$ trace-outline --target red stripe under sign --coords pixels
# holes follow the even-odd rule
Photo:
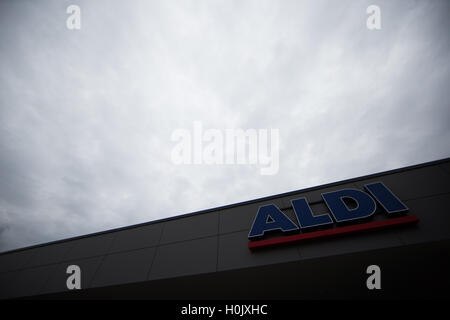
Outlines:
[[[416,216],[405,216],[401,217],[378,221],[348,226],[340,227],[329,229],[299,234],[268,239],[264,240],[252,241],[248,243],[248,248],[253,249],[295,242],[300,242],[313,239],[325,238],[344,234],[348,234],[396,226],[417,223],[420,219]]]

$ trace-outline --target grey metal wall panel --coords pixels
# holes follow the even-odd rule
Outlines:
[[[103,260],[100,267],[93,280],[92,287],[95,287],[134,282],[146,281],[149,273],[156,249],[154,248],[145,248],[147,249],[142,249],[118,253],[108,255]]]
[[[42,293],[45,285],[51,275],[55,273],[56,265],[48,265],[39,267],[26,269],[19,271],[12,287],[13,287],[9,297],[21,297],[37,295]]]
[[[0,273],[0,299],[4,299],[11,298],[14,293],[16,283],[19,279],[20,273],[20,271],[12,271],[8,272]]]
[[[40,247],[35,249],[36,253],[30,261],[25,264],[25,267],[30,267],[43,265],[54,264],[63,261],[66,255],[75,243],[71,242],[65,242],[63,243],[59,243],[48,246]]]
[[[404,244],[411,244],[429,241],[448,239],[450,238],[450,210],[448,209],[450,202],[450,192],[449,194],[423,198],[406,201],[405,204],[410,208],[410,214],[418,216],[420,219],[419,223],[415,226],[398,230],[398,235]]]
[[[220,235],[219,238],[219,246],[218,267],[218,271],[249,267],[262,265],[279,263],[298,260],[300,257],[296,248],[294,247],[281,247],[257,251],[259,252],[250,251],[247,246],[248,240],[247,238],[248,232],[246,231]]]
[[[443,163],[439,165],[442,168],[450,175],[450,160],[449,162]]]
[[[4,272],[22,269],[36,254],[38,250],[32,249],[22,251],[14,252],[9,254],[1,255],[0,258],[0,272]]]
[[[432,166],[430,167],[424,167],[379,177],[369,179],[355,182],[358,188],[362,188],[366,184],[377,181],[381,181],[389,188],[403,201],[427,196],[450,192],[450,176],[443,169],[438,166]]]
[[[212,212],[210,213],[187,217],[165,222],[161,240],[161,244],[187,240],[217,235],[218,229],[218,212]]]
[[[291,219],[294,223],[298,225],[298,221],[294,210],[292,209],[294,208],[291,208],[287,209],[281,210],[285,215]],[[248,231],[250,231],[251,225],[248,227]],[[254,215],[256,216],[256,211]]]
[[[302,243],[297,246],[298,248],[301,260],[307,259],[323,257],[351,253],[365,251],[382,248],[386,248],[400,246],[403,244],[400,240],[397,234],[397,229],[393,229],[389,230],[380,230],[357,234],[352,235],[348,235]]]
[[[96,257],[84,259],[67,261],[56,265],[51,274],[42,291],[43,294],[46,293],[69,291],[66,284],[67,280],[70,275],[66,273],[68,266],[72,265],[76,265],[80,267],[81,273],[81,289],[88,288],[90,287],[93,278],[98,269],[103,258],[101,255]]]
[[[312,211],[314,216],[319,215],[326,213],[329,213],[329,211],[325,203],[323,202],[319,202],[321,203],[318,203],[310,205]]]
[[[217,257],[217,236],[213,237],[205,238],[159,246],[153,264],[150,274],[150,279],[158,279],[193,274],[207,273],[216,271]]]
[[[118,231],[111,248],[109,252],[116,252],[136,249],[156,246],[159,242],[161,235],[163,227],[163,223],[159,223],[157,224],[137,227],[135,228]]]
[[[84,258],[107,254],[109,250],[116,235],[116,233],[108,233],[110,234],[105,234],[78,239],[73,241],[74,243],[72,249],[68,253],[66,259],[69,260],[81,259]]]
[[[220,234],[239,231],[248,230],[253,222],[255,215],[259,207],[264,204],[268,204],[271,202],[265,202],[263,203],[258,203],[243,205],[238,207],[226,209],[220,211],[220,223],[219,230]]]
[[[220,221],[219,232],[220,234],[245,230],[249,230],[252,224],[259,207],[264,205],[273,204],[277,205],[281,209],[285,207],[283,199],[275,199],[273,200],[263,201],[255,203],[247,204],[231,208],[220,210]]]

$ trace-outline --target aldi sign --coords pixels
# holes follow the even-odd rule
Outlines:
[[[397,216],[399,214],[408,212],[408,208],[381,182],[375,182],[364,186],[365,191],[354,189],[345,189],[320,194],[330,212],[314,216],[305,196],[291,201],[297,221],[297,225],[275,205],[271,204],[259,207],[250,231],[248,237],[251,241],[248,245],[250,249],[271,246],[283,243],[297,242],[317,238],[322,238],[342,234],[351,233],[419,222],[416,216]],[[388,218],[384,220],[371,222],[364,222],[376,212],[378,206],[384,211]],[[267,234],[275,231],[280,231],[284,233],[297,233],[292,235],[268,239],[263,239]],[[333,227],[336,222],[339,227]]]

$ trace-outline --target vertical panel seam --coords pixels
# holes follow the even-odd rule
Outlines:
[[[218,217],[217,232],[217,243],[216,260],[216,267],[215,269],[217,273],[218,271],[219,253],[220,244],[219,243],[220,225],[220,209],[217,213]]]
[[[112,239],[111,242],[104,255],[102,256],[101,257],[97,267],[94,272],[92,277],[88,285],[87,284],[87,288],[91,288],[96,276],[102,265],[106,257],[110,251],[116,238],[118,235],[116,231],[115,234]]]
[[[155,247],[155,251],[154,251],[152,260],[150,264],[149,269],[147,273],[146,280],[149,280],[152,269],[157,255],[158,250],[160,246],[162,238],[166,224],[167,223],[163,223],[161,230],[161,232],[156,246]]]

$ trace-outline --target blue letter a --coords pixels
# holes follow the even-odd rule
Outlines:
[[[284,232],[298,230],[297,225],[290,220],[283,212],[274,205],[270,203],[270,205],[261,206],[258,211],[254,221],[250,232],[248,236],[249,239],[257,237],[263,236],[265,232],[275,230],[280,230]]]

